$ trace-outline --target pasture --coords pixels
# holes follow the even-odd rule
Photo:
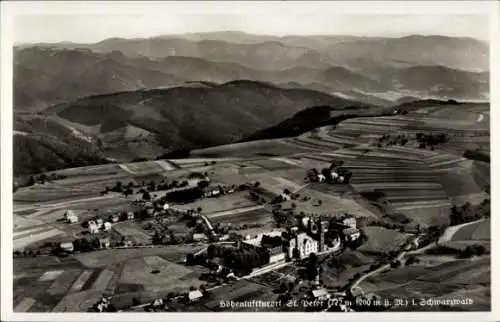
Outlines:
[[[248,199],[248,191],[241,191],[230,194],[224,195],[219,197],[205,198],[189,203],[183,205],[182,208],[195,209],[201,206],[203,214],[208,214],[218,212],[236,209],[254,206],[258,204]]]
[[[411,234],[401,233],[395,230],[388,229],[383,227],[369,226],[363,228],[363,230],[368,238],[368,239],[363,245],[358,248],[358,251],[368,253],[387,253],[394,250],[399,250],[408,240],[412,236]]]
[[[121,275],[120,284],[136,284],[143,285],[144,290],[153,292],[168,291],[184,291],[193,286],[197,287],[204,282],[198,279],[198,274],[190,274],[192,271],[186,266],[174,263],[157,256],[140,258],[127,261]],[[159,270],[157,273],[151,273],[155,270]]]
[[[264,209],[259,209],[257,210],[252,210],[245,212],[214,217],[209,217],[210,221],[214,223],[219,223],[223,225],[231,224],[233,226],[240,226],[246,224],[258,224],[262,225],[271,226],[275,223],[271,213]]]
[[[151,237],[147,232],[142,229],[136,224],[132,222],[120,222],[113,225],[112,228],[114,230],[119,234],[125,237],[130,238],[134,241],[135,244],[151,244]]]
[[[491,238],[491,224],[490,220],[484,220],[468,225],[466,225],[460,229],[455,233],[451,239],[453,241],[489,241]]]
[[[488,310],[490,306],[490,260],[488,256],[473,260],[455,260],[433,266],[425,266],[419,265],[400,268],[374,276],[365,279],[360,285],[361,289],[366,293],[374,293],[382,297],[397,298],[455,298],[460,295],[473,299],[474,304],[469,306],[461,306],[460,309],[470,311],[475,311]]]

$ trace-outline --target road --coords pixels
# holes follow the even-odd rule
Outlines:
[[[239,208],[228,210],[216,212],[211,213],[206,215],[209,219],[217,218],[217,217],[233,215],[247,212],[255,210],[263,209],[265,205],[257,205],[255,206],[254,206]]]

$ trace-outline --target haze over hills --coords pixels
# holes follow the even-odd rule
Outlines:
[[[53,104],[85,96],[146,88],[154,88],[182,85],[187,81],[205,81],[222,83],[234,80],[245,79],[283,84],[294,83],[307,88],[333,93],[358,91],[366,96],[375,96],[386,99],[381,93],[397,91],[407,96],[465,99],[488,99],[489,73],[464,71],[467,66],[476,69],[482,69],[482,62],[487,56],[487,46],[480,42],[473,46],[474,40],[467,38],[445,38],[439,49],[425,47],[427,43],[440,42],[440,38],[416,36],[416,40],[408,40],[407,53],[403,53],[403,38],[377,39],[353,37],[308,39],[312,43],[331,43],[335,48],[329,49],[323,53],[303,47],[292,47],[277,41],[247,44],[230,43],[219,40],[203,40],[198,42],[179,38],[127,39],[111,39],[95,44],[75,44],[61,43],[52,45],[22,46],[15,50],[14,93],[16,108],[25,108],[39,110]],[[282,38],[303,43],[309,38],[289,36]],[[470,57],[474,57],[475,66],[470,65]],[[454,69],[458,61],[462,62],[459,69]],[[406,58],[395,58],[398,52]]]
[[[283,36],[252,35],[239,32],[220,32],[162,36],[144,39],[111,38],[92,44],[78,44],[69,42],[16,46],[14,52],[14,94],[16,139],[21,147],[16,153],[17,174],[38,172],[54,166],[61,167],[105,159],[130,160],[137,157],[153,158],[169,151],[197,148],[234,142],[275,126],[294,124],[293,116],[304,110],[318,111],[321,106],[333,111],[350,107],[356,111],[373,105],[386,106],[397,105],[404,97],[414,99],[427,98],[467,100],[488,100],[489,93],[488,44],[474,39],[437,36],[410,36],[398,38],[376,38],[345,36]]]

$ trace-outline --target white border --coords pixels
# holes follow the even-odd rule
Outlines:
[[[117,14],[156,15],[164,10],[178,14],[243,14],[247,13],[286,14],[314,14],[318,13],[347,14],[488,14],[491,22],[490,53],[491,89],[500,89],[498,57],[500,57],[499,43],[500,39],[498,15],[499,6],[497,1],[356,1],[352,2],[330,1],[263,2],[259,1],[232,2],[220,1],[159,2],[63,1],[27,1],[11,2],[1,1],[1,8],[1,131],[1,209],[1,240],[2,244],[1,287],[1,321],[88,321],[93,319],[103,321],[139,321],[143,320],[160,321],[170,320],[183,321],[207,318],[207,313],[157,313],[153,314],[135,313],[118,314],[55,313],[13,313],[12,302],[12,171],[12,71],[13,17],[18,14],[28,15],[61,14],[67,15],[100,14]],[[497,295],[500,284],[498,259],[492,256],[492,313],[359,313],[350,314],[340,313],[295,314],[283,313],[259,313],[259,317],[268,321],[297,320],[321,321],[330,320],[355,321],[359,320],[408,321],[488,321],[499,320],[500,301]],[[491,169],[500,166],[496,144],[500,129],[491,127]],[[499,91],[491,90],[491,124],[497,124],[500,95]],[[236,318],[250,320],[255,317],[248,313],[220,313],[213,317],[221,321],[231,321]],[[496,193],[500,178],[492,171],[492,194]],[[492,215],[492,232],[498,225],[498,220]],[[492,198],[492,214],[497,208],[496,198]],[[499,243],[494,237],[491,249],[496,250]]]

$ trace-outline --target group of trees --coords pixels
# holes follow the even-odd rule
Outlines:
[[[125,185],[120,181],[117,181],[113,187],[111,188],[110,188],[106,186],[105,189],[104,193],[115,192],[119,193],[123,193],[126,196],[133,194],[134,192],[132,188],[134,187],[134,183],[132,181]]]
[[[74,250],[76,251],[87,252],[95,250],[100,248],[100,243],[98,237],[93,237],[95,238],[83,238],[77,239],[73,242]]]
[[[448,142],[450,138],[448,134],[441,132],[439,133],[417,133],[416,135],[416,139],[419,144],[419,148],[426,149],[424,148],[429,147],[433,148],[434,146]]]
[[[29,176],[27,180],[25,178],[22,183],[21,181],[20,183],[14,185],[14,193],[18,188],[23,187],[32,186],[37,183],[40,184],[44,184],[48,182],[59,180],[66,178],[66,176],[54,173],[47,175],[43,173],[38,176]]]
[[[405,146],[409,141],[405,134],[400,134],[396,136],[392,136],[388,134],[384,134],[384,135],[380,137],[378,141],[377,147],[381,147],[383,143],[384,144],[388,146],[398,145]]]
[[[188,188],[180,190],[168,192],[161,198],[163,201],[179,203],[184,203],[191,202],[198,199],[203,197],[205,195],[204,194],[203,190],[197,187],[192,187],[194,188]]]
[[[216,257],[220,257],[224,259],[225,266],[231,268],[235,271],[245,274],[250,274],[253,268],[260,267],[269,263],[270,254],[265,248],[257,247],[243,247],[235,250],[211,244],[207,250],[207,258],[211,259]]]
[[[278,209],[274,209],[272,213],[275,221],[278,227],[282,227],[287,228],[297,225],[297,221],[293,213],[294,212],[290,210],[286,211]]]
[[[277,236],[263,235],[261,241],[261,245],[265,247],[272,248],[276,247],[281,246],[283,245],[283,241],[281,236]]]
[[[459,207],[454,205],[451,209],[450,220],[450,225],[457,225],[469,222],[490,216],[490,199],[485,199],[481,204],[474,206],[468,202],[463,205]]]

